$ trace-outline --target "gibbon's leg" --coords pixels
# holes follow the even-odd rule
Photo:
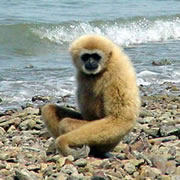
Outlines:
[[[56,139],[56,146],[59,151],[64,155],[72,155],[76,159],[83,157],[88,156],[89,147],[93,147],[94,148],[98,151],[99,149],[99,153],[104,153],[109,151],[111,149],[108,147],[114,148],[124,136],[125,135],[131,130],[134,125],[134,122],[130,120],[124,121],[126,120],[111,118],[113,117],[109,117],[99,120],[93,121],[79,128],[69,132],[60,136]]]
[[[43,107],[42,108],[42,116],[45,123],[48,129],[54,138],[56,138],[62,134],[66,133],[83,125],[87,123],[86,121],[82,120],[82,117],[80,113],[72,110],[68,108],[55,105],[56,104],[48,104]]]
[[[88,123],[90,123],[89,121],[81,120],[70,118],[66,117],[68,118],[63,118],[59,124],[59,131],[60,135],[64,134],[71,131],[81,127],[82,126]]]

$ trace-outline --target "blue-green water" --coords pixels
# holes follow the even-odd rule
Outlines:
[[[29,1],[21,0],[1,0],[0,11],[0,98],[3,100],[0,104],[0,110],[3,110],[15,107],[19,107],[24,103],[30,101],[32,96],[39,95],[45,95],[57,97],[66,95],[70,95],[74,98],[75,87],[74,72],[68,52],[68,46],[74,39],[84,34],[100,34],[106,36],[125,49],[125,51],[131,58],[137,70],[138,83],[152,87],[154,91],[161,91],[161,85],[166,82],[170,82],[175,83],[178,87],[180,84],[180,0],[153,0],[149,1],[145,0],[139,0],[135,1],[129,0],[103,0],[99,1],[91,0],[62,0],[46,1],[42,0],[38,1],[34,0]],[[169,59],[172,64],[167,66],[152,66],[152,61],[157,60]]]

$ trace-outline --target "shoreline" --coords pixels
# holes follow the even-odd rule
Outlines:
[[[48,133],[43,123],[39,112],[39,108],[31,106],[30,105],[19,111],[9,111],[9,113],[1,114],[0,119],[0,179],[11,179],[15,178],[20,179],[55,179],[65,179],[69,178],[80,179],[90,179],[101,178],[105,180],[112,179],[112,180],[125,179],[129,180],[137,179],[141,180],[146,179],[176,179],[180,178],[180,95],[162,94],[148,96],[148,92],[145,88],[143,92],[141,88],[142,98],[142,109],[136,125],[132,132],[129,133],[111,153],[114,156],[107,158],[87,157],[75,161],[72,156],[64,157],[57,153],[52,145],[53,140]],[[70,98],[68,97],[69,99],[65,99],[59,103],[67,104]]]
[[[1,105],[0,112],[0,117],[7,112],[11,111],[16,112],[14,111],[19,111],[28,107],[36,107],[41,106],[49,102],[54,103],[56,103],[60,105],[75,107],[76,101],[76,97],[69,94],[60,96],[50,96],[38,95],[38,94],[28,98],[19,104],[18,102],[16,106],[14,105],[16,102],[11,103],[11,104],[6,102],[7,100],[4,101],[2,96],[0,96],[0,107]],[[150,85],[145,85],[141,84],[139,85],[140,93],[141,96],[160,96],[164,94],[166,95],[173,96],[178,96],[180,91],[180,85],[179,83],[171,82],[163,82],[165,83],[154,85],[156,84]]]

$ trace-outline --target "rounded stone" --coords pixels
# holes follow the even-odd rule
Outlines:
[[[78,166],[79,167],[84,167],[88,164],[87,163],[86,159],[81,158],[81,159],[76,160],[74,163],[74,165]]]
[[[134,173],[136,170],[135,166],[134,165],[130,163],[126,163],[124,166],[124,168],[130,175]]]

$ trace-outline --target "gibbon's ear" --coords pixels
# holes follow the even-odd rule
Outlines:
[[[75,45],[77,43],[74,42],[72,43],[71,43],[68,49],[68,51],[71,55],[75,55],[78,51],[78,47],[77,49]]]
[[[71,55],[75,52],[72,51],[74,51],[72,45],[73,44],[71,44],[68,49],[68,51]]]

